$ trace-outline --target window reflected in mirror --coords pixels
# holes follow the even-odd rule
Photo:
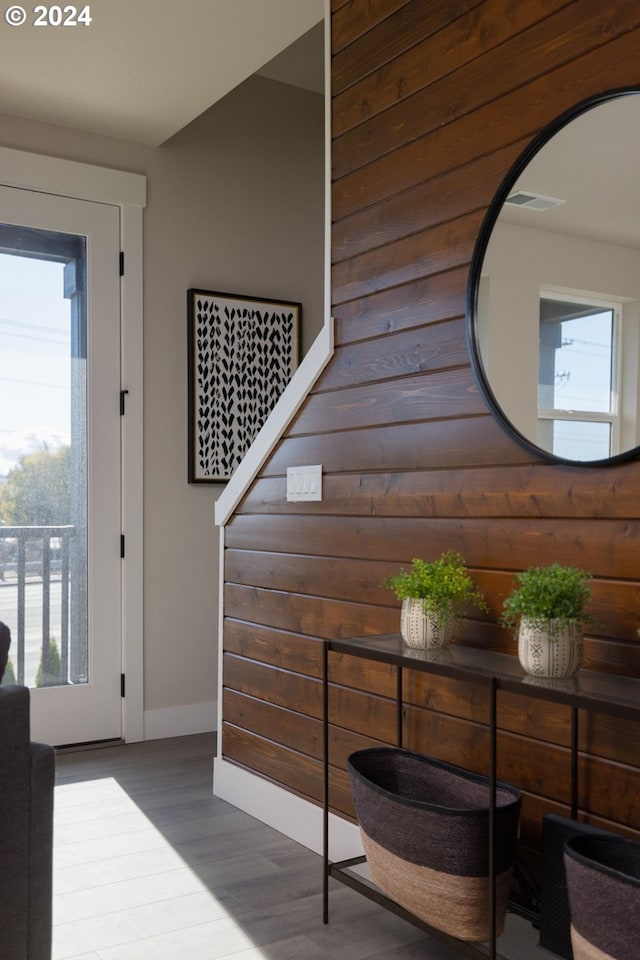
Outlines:
[[[577,302],[568,297],[560,299],[542,294],[540,298],[538,373],[538,446],[560,457],[573,460],[595,460],[606,459],[619,453],[618,406],[615,385],[619,378],[616,346],[618,313],[613,305]]]
[[[640,199],[637,170],[640,153],[640,97],[632,90],[579,106],[572,117],[568,113],[540,136],[513,168],[499,192],[479,238],[471,274],[468,325],[472,357],[478,379],[496,416],[518,440],[540,454],[570,462],[597,463],[638,455],[640,444]]]

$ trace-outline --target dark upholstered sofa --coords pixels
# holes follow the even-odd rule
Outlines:
[[[0,957],[4,960],[50,960],[51,953],[54,751],[52,747],[30,742],[29,689],[22,686],[0,686]],[[0,677],[4,671],[11,637],[7,627],[0,622]]]

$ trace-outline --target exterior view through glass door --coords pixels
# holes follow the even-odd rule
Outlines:
[[[121,730],[120,687],[121,640],[120,531],[120,426],[117,400],[120,380],[119,251],[119,213],[115,207],[0,187],[0,547],[0,619],[12,629],[11,665],[4,678],[31,687],[32,738],[60,744],[119,738]]]

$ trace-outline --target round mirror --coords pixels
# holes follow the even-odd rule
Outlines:
[[[477,243],[471,269],[468,299],[468,335],[472,360],[481,389],[502,425],[527,448],[554,461],[598,464],[636,457],[640,451],[640,188],[638,173],[640,154],[640,98],[637,90],[614,91],[567,112],[537,138],[513,167],[489,209]]]

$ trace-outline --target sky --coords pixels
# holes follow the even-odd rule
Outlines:
[[[0,478],[5,477],[23,454],[42,449],[45,443],[52,451],[70,442],[70,302],[63,297],[63,264],[4,254],[0,254]]]
[[[555,407],[605,412],[609,412],[611,408],[612,342],[612,324],[611,311],[604,311],[593,316],[584,316],[562,323],[563,346],[556,353]]]

